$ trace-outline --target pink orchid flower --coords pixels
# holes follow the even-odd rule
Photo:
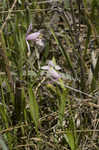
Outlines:
[[[48,76],[52,77],[52,78],[57,80],[61,78],[61,74],[57,71],[61,69],[61,67],[57,65],[54,64],[53,61],[49,61],[47,66],[43,66],[40,68],[46,71]]]
[[[26,42],[28,50],[28,56],[30,53],[30,46],[28,41],[32,41],[36,43],[38,45],[42,47],[44,47],[44,43],[42,39],[40,38],[41,32],[40,31],[29,34],[31,32],[32,28],[32,24],[30,24],[26,34]]]

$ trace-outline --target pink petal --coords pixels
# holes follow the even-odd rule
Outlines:
[[[61,70],[61,67],[57,65],[55,67],[56,70]]]
[[[57,70],[61,70],[61,67],[57,65],[54,64],[52,60],[50,61],[49,61],[48,65],[55,68]]]
[[[54,67],[55,66],[52,60],[48,62],[48,65],[52,67]]]
[[[50,69],[49,68],[49,66],[42,66],[41,69],[46,70]]]
[[[32,28],[32,22],[29,26],[29,27],[26,34],[27,35],[31,32]]]
[[[26,36],[26,40],[34,40],[34,41],[40,36],[40,32],[34,32],[36,33],[32,33]]]

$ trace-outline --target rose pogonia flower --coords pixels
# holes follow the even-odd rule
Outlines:
[[[42,39],[41,38],[42,33],[40,31],[29,34],[29,33],[32,29],[32,24],[30,24],[26,34],[26,42],[28,50],[28,55],[30,55],[30,46],[28,41],[32,41],[38,45],[42,47],[44,47],[44,43]]]
[[[53,61],[49,61],[47,66],[42,66],[41,69],[45,70],[47,73],[47,75],[57,80],[61,78],[61,74],[56,70],[60,70],[62,68],[59,66],[54,64]]]

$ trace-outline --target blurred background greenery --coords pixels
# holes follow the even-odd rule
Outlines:
[[[99,14],[98,12],[99,8],[99,0],[33,0],[0,0],[0,138],[0,148],[4,150],[22,149],[29,150],[88,150],[86,149],[94,150],[98,150],[99,144],[99,97],[99,45],[99,20],[98,22]],[[26,42],[26,33],[31,23],[32,27],[30,34],[33,33],[40,32],[40,36],[34,40],[28,42],[31,51],[28,55],[28,48]],[[44,47],[40,46],[39,42],[43,42]]]

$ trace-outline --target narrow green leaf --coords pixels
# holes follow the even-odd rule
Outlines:
[[[64,136],[71,149],[72,150],[76,150],[75,143],[75,141],[73,133],[69,130],[67,130],[65,135]]]
[[[30,110],[31,116],[35,124],[36,130],[36,132],[38,127],[39,113],[39,108],[34,94],[31,87],[29,89],[29,96]]]
[[[3,139],[2,138],[1,136],[0,139],[0,147],[2,147],[2,150],[8,150],[8,149]]]
[[[59,89],[58,93],[60,97],[59,111],[59,117],[60,125],[63,125],[63,121],[64,117],[65,109],[67,97],[67,89],[64,88],[62,84],[61,86],[62,90],[62,93]]]

